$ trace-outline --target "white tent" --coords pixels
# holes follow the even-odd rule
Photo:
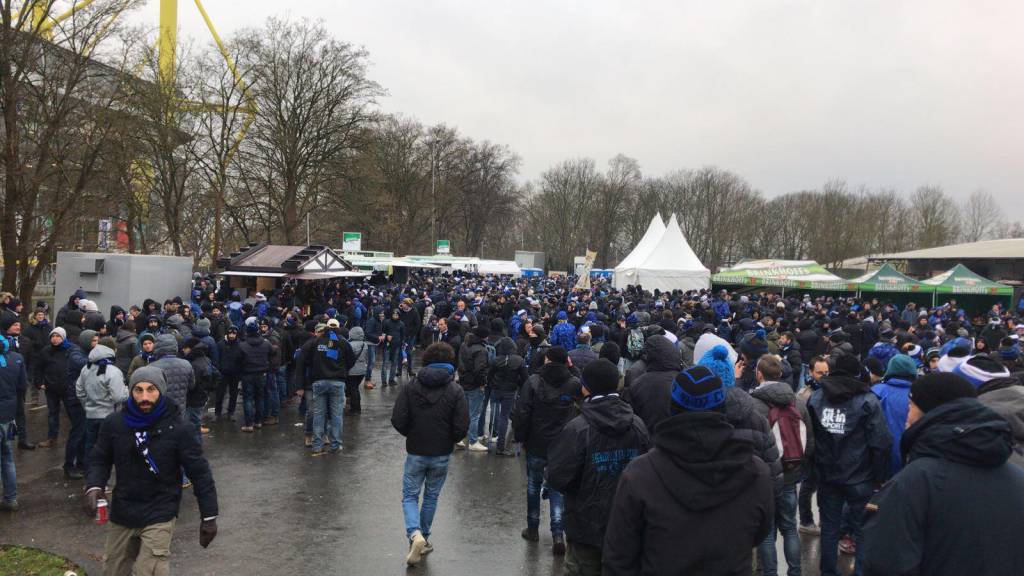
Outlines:
[[[629,283],[642,285],[645,290],[653,291],[657,289],[662,291],[707,289],[710,285],[710,271],[700,261],[686,240],[674,214],[660,238],[643,260],[636,264],[635,281]]]
[[[637,265],[645,260],[665,232],[665,226],[660,214],[656,214],[649,225],[648,229],[634,248],[619,264],[614,270],[613,285],[617,288],[622,289],[628,286],[636,284]]]

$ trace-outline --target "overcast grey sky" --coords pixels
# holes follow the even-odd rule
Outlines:
[[[205,6],[223,36],[274,15],[321,20],[336,37],[368,48],[372,61],[371,76],[390,91],[380,107],[429,123],[447,122],[468,136],[507,144],[523,158],[522,176],[531,179],[553,164],[569,157],[594,157],[601,167],[618,152],[637,158],[646,175],[711,164],[735,171],[768,195],[816,187],[831,177],[845,178],[852,186],[893,187],[906,192],[921,184],[938,184],[960,198],[979,187],[989,190],[1008,207],[1024,208],[1024,1],[922,1],[559,1],[205,0]],[[180,0],[180,31],[202,43],[209,37],[193,2]],[[152,0],[133,20],[157,26],[159,0]]]

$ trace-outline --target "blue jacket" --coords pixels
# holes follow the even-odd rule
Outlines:
[[[909,407],[909,395],[912,382],[907,380],[893,377],[886,379],[872,387],[872,391],[878,397],[893,440],[891,452],[890,475],[894,475],[902,469],[902,460],[900,450],[900,443],[906,424]]]
[[[575,326],[566,321],[560,321],[553,329],[549,340],[552,346],[561,346],[567,351],[575,349],[576,343]]]
[[[876,358],[881,361],[883,366],[888,366],[888,361],[900,353],[896,346],[888,342],[878,342],[868,351],[867,358]]]
[[[726,301],[722,300],[715,300],[712,305],[712,308],[715,313],[718,320],[730,317],[731,313],[729,305]]]
[[[9,351],[3,354],[3,366],[0,366],[0,426],[15,420],[17,408],[17,395],[19,390],[25,390],[27,386],[27,375],[25,363],[21,355],[13,351]]]

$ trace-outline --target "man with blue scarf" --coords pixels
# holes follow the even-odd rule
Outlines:
[[[97,441],[90,456],[86,488],[86,508],[91,515],[95,513],[98,499],[104,497],[112,466],[116,468],[117,478],[109,513],[109,525],[104,553],[105,561],[103,575],[126,576],[130,574],[168,574],[170,545],[181,502],[181,469],[191,479],[202,519],[199,531],[200,546],[207,547],[217,534],[216,520],[218,513],[217,495],[212,473],[190,425],[181,418],[181,408],[163,395],[166,382],[163,371],[153,366],[144,366],[133,372],[129,383],[130,394],[123,411],[110,414],[101,425]]]
[[[302,379],[304,391],[312,394],[313,427],[312,456],[321,456],[329,453],[324,449],[323,430],[326,422],[328,436],[331,444],[329,452],[333,454],[342,449],[342,408],[344,400],[345,383],[349,370],[356,362],[350,343],[339,335],[340,323],[335,319],[330,319],[323,334],[304,345],[295,369]]]
[[[402,504],[407,535],[410,545],[406,560],[409,565],[418,564],[424,554],[430,553],[433,549],[429,539],[439,496],[447,476],[450,457],[456,442],[465,437],[469,428],[468,404],[462,387],[454,382],[455,354],[451,346],[443,342],[435,342],[426,349],[423,356],[423,367],[412,381],[401,387],[393,408],[391,420],[393,427],[406,438],[407,456],[404,467]]]

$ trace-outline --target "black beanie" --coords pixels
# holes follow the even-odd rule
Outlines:
[[[703,365],[697,365],[688,368],[679,373],[675,378],[671,394],[672,401],[671,406],[673,412],[723,410],[725,405],[727,390],[721,379],[713,372]]]
[[[835,366],[833,372],[838,375],[841,374],[856,378],[861,376],[862,369],[859,360],[854,356],[849,354],[845,354],[838,357],[835,362]]]
[[[927,412],[947,402],[961,398],[977,397],[976,391],[969,381],[959,375],[952,373],[935,372],[916,379],[911,386],[910,399],[922,412]]]
[[[591,395],[600,395],[612,393],[617,390],[620,377],[618,369],[613,363],[608,360],[603,358],[590,362],[582,372],[582,382]]]
[[[602,344],[599,357],[608,360],[613,364],[617,365],[621,358],[621,350],[617,343],[609,341]]]
[[[568,354],[564,347],[558,346],[552,346],[547,351],[545,357],[549,362],[556,363],[566,364],[568,360]]]
[[[870,357],[865,360],[864,365],[871,374],[880,377],[884,376],[886,371],[886,367],[881,360],[875,357]]]
[[[483,325],[479,325],[474,331],[475,335],[482,340],[487,339],[490,335],[490,331],[487,327]]]

